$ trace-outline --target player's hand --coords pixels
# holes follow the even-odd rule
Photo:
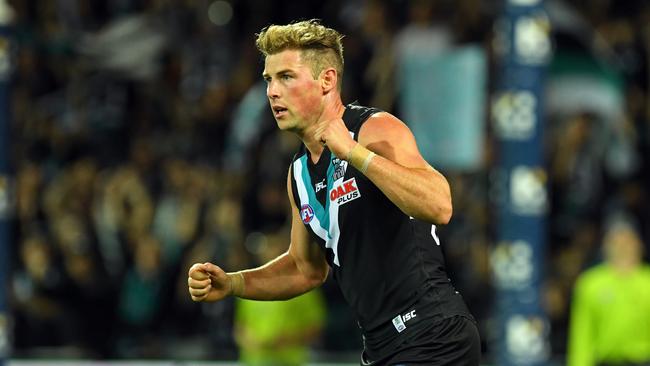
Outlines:
[[[211,263],[197,263],[191,266],[188,273],[188,287],[190,295],[193,301],[197,302],[206,301],[217,301],[226,297],[232,293],[232,285],[230,277],[219,267]]]
[[[357,142],[352,138],[343,120],[339,118],[320,122],[319,122],[315,131],[315,135],[316,139],[328,147],[333,154],[340,159],[346,159],[349,153]]]

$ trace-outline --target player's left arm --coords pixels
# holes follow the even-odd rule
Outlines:
[[[339,158],[346,159],[357,169],[362,170],[365,162],[365,175],[404,213],[415,218],[436,224],[447,224],[452,216],[452,205],[450,187],[445,177],[426,162],[419,152],[414,136],[408,127],[396,117],[386,112],[381,112],[370,117],[361,128],[358,139],[359,146],[355,147],[356,142],[350,138],[342,120],[332,121],[323,133],[322,139]],[[371,152],[377,154],[369,160],[349,158],[353,147],[355,150],[353,155],[364,157]]]

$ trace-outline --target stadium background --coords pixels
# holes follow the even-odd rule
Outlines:
[[[345,34],[344,101],[372,105],[391,111],[411,124],[425,156],[450,179],[455,209],[453,221],[440,232],[451,276],[480,323],[486,363],[499,358],[499,297],[508,284],[520,284],[522,273],[539,270],[539,283],[527,284],[540,293],[536,302],[548,323],[538,335],[548,343],[548,362],[564,362],[571,291],[577,274],[599,260],[602,227],[612,216],[625,216],[638,225],[647,246],[650,227],[649,178],[650,105],[649,100],[650,4],[643,1],[545,1],[545,15],[534,23],[547,25],[548,51],[541,54],[538,102],[531,104],[529,95],[503,95],[505,69],[508,65],[501,28],[508,15],[504,2],[479,0],[393,1],[147,1],[10,0],[14,23],[2,27],[3,40],[2,128],[0,256],[7,290],[0,307],[8,316],[0,317],[3,356],[15,360],[44,359],[138,359],[232,361],[238,353],[232,335],[233,301],[197,306],[186,296],[186,273],[190,263],[210,259],[230,270],[256,265],[258,252],[287,230],[286,169],[299,141],[278,131],[266,104],[261,78],[262,60],[253,46],[254,34],[266,25],[316,17]],[[545,129],[540,149],[544,163],[542,232],[534,262],[528,263],[516,247],[502,248],[498,226],[500,196],[499,152],[504,138],[522,136],[529,113],[538,113]],[[313,348],[314,359],[324,362],[356,362],[361,343],[355,321],[330,280],[323,288],[328,310],[326,326]],[[532,42],[534,51],[544,46],[533,31],[523,42]],[[418,123],[418,112],[435,119],[435,124]],[[539,1],[509,1],[507,5],[531,5]]]

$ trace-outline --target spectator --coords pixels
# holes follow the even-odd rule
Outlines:
[[[579,278],[575,287],[571,315],[568,357],[568,366],[623,365],[647,365],[650,361],[650,266],[642,263],[642,242],[636,230],[629,223],[618,221],[608,226],[603,242],[604,262],[584,272]]]
[[[240,361],[249,366],[297,366],[306,364],[309,357],[309,345],[319,337],[323,326],[325,313],[323,296],[318,288],[312,291],[287,301],[253,301],[236,298],[235,333],[240,350]],[[259,264],[266,263],[275,258],[286,250],[285,233],[281,232],[267,235],[259,243],[257,256]]]

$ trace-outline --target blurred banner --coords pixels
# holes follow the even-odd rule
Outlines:
[[[491,261],[496,289],[498,329],[496,340],[496,364],[503,366],[518,365],[546,365],[550,359],[549,323],[541,307],[541,283],[544,265],[546,232],[546,215],[548,210],[547,177],[543,159],[543,94],[546,67],[552,54],[550,35],[550,24],[543,7],[543,0],[506,0],[502,18],[498,22],[495,46],[499,64],[497,91],[492,102],[492,121],[497,143],[496,163],[492,172],[495,201],[498,215],[496,244],[491,255]]]
[[[10,326],[8,310],[8,287],[10,247],[9,242],[10,237],[9,228],[9,222],[11,210],[11,187],[9,149],[9,85],[10,63],[10,46],[9,29],[10,11],[4,1],[0,1],[0,366],[4,364],[9,355],[10,343]]]
[[[446,50],[438,54],[425,52],[410,55],[399,62],[400,95],[404,118],[412,129],[424,158],[435,167],[443,169],[473,171],[481,167],[484,152],[485,108],[487,89],[487,58],[483,49],[475,45]]]

